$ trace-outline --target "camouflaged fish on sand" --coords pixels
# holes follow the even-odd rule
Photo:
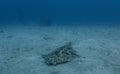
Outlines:
[[[64,63],[71,61],[77,57],[80,56],[76,54],[76,52],[72,47],[72,43],[70,42],[65,45],[56,49],[56,50],[46,55],[42,55],[42,56],[44,59],[46,64],[49,65],[56,65]]]

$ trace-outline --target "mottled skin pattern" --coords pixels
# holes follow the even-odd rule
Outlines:
[[[45,61],[46,64],[51,65],[56,65],[64,63],[71,61],[78,56],[79,55],[77,55],[75,50],[73,50],[72,45],[72,43],[70,42],[65,45],[57,49],[51,53],[47,54],[48,55],[43,55],[43,57]]]

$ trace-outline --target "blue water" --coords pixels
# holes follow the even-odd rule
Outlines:
[[[120,19],[120,0],[0,0],[0,74],[120,74]],[[54,66],[49,66],[46,64],[44,59],[42,55],[45,55],[58,48],[65,45],[65,44],[72,41],[73,45],[73,49],[75,49],[80,57],[78,57],[72,61],[62,64]],[[59,55],[66,54],[60,57],[68,56],[66,58],[68,58],[73,57],[71,53],[69,55],[69,51],[66,51],[67,48],[69,49],[69,47],[65,48],[66,53],[62,53]],[[57,60],[55,55],[50,61],[56,61],[54,60],[59,61],[61,59],[59,57],[58,59]],[[61,58],[62,61],[63,59],[64,62],[64,58]],[[48,61],[49,63],[49,59],[48,57]]]
[[[19,23],[23,24],[28,23],[32,23],[39,24],[41,18],[47,18],[51,20],[56,23],[60,22],[64,23],[65,22],[74,23],[76,22],[80,24],[81,23],[101,22],[102,23],[120,23],[120,1],[118,0],[0,0],[0,23],[6,23],[8,24],[17,23],[15,24]]]

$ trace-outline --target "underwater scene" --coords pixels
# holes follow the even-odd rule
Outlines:
[[[0,74],[120,74],[120,1],[118,0],[0,0]]]

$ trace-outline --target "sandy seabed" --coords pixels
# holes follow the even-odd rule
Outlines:
[[[17,25],[19,26],[1,26],[0,29],[0,74],[120,74],[120,26],[95,26],[89,25],[69,26],[48,26],[50,27],[42,26],[43,27],[37,26],[23,26]],[[40,56],[43,54],[46,54],[65,44],[67,42],[73,42],[73,47],[77,52],[77,54],[81,56],[77,58],[70,62],[63,64],[62,64],[55,66],[49,66],[44,63],[44,59]]]

